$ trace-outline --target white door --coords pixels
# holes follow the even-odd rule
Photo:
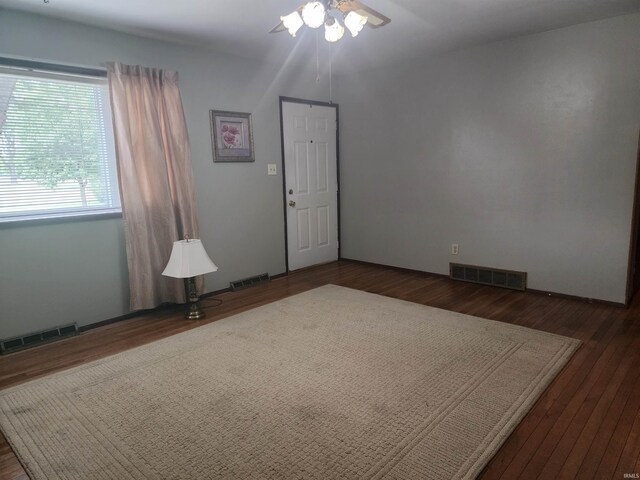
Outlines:
[[[338,232],[337,127],[336,108],[283,101],[282,106],[285,173],[285,194],[287,226],[288,260],[289,270],[294,270],[314,265],[338,260]]]

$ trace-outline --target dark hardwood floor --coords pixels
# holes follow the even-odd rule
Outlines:
[[[250,289],[217,295],[224,302],[217,307],[210,297],[206,301],[208,319],[198,322],[189,322],[181,318],[182,310],[170,309],[141,316],[88,331],[76,337],[9,355],[0,358],[0,388],[4,388],[122,351],[146,343],[328,283],[340,285],[495,320],[512,323],[577,338],[584,342],[567,366],[546,391],[481,474],[482,479],[556,479],[623,479],[625,474],[640,474],[640,298],[636,298],[629,309],[531,293],[526,293],[451,281],[441,277],[346,261],[342,261],[301,271]],[[0,479],[24,479],[28,478],[3,436],[0,440]]]

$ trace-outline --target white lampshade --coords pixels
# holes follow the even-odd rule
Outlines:
[[[280,17],[282,22],[284,26],[292,37],[296,37],[296,32],[301,28],[304,23],[303,20],[298,11],[295,11],[290,14],[286,16]]]
[[[339,40],[343,37],[345,30],[343,26],[334,18],[330,18],[325,25],[325,39],[329,42],[335,42]]]
[[[313,1],[307,3],[302,10],[302,18],[305,24],[311,28],[318,28],[323,25],[325,18],[325,7],[322,2],[318,1]]]
[[[346,16],[344,20],[345,26],[348,28],[352,35],[352,37],[356,37],[362,29],[366,23],[368,19],[368,17],[361,15],[354,11],[350,11]]]
[[[178,278],[188,278],[212,272],[217,271],[218,267],[211,261],[199,239],[189,239],[174,242],[170,258],[165,269],[162,273],[162,275]]]

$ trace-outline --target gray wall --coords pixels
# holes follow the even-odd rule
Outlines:
[[[337,80],[341,120],[342,248],[346,257],[447,274],[449,260],[528,271],[531,288],[622,302],[624,294],[640,109],[640,15],[631,15],[484,46],[393,69],[346,74]],[[0,54],[94,66],[113,60],[178,70],[190,137],[202,240],[220,270],[207,276],[207,292],[226,287],[229,281],[262,272],[279,273],[285,269],[280,170],[275,178],[266,176],[266,163],[280,163],[278,95],[327,100],[326,76],[316,85],[313,69],[274,66],[81,25],[0,9]],[[128,285],[121,219],[111,220],[0,228],[0,338],[74,321],[84,325],[128,313]],[[253,112],[257,162],[243,165],[212,164],[208,115],[209,108]],[[451,242],[460,243],[460,256],[448,255]]]
[[[281,67],[151,40],[68,22],[0,9],[0,55],[11,55],[64,63],[99,66],[111,60],[177,70],[180,75],[180,84],[191,143],[201,237],[210,256],[219,267],[219,271],[206,277],[206,290],[212,291],[228,287],[229,281],[264,272],[277,275],[285,270],[281,172],[276,176],[267,176],[267,163],[277,163],[279,171],[281,159],[278,96],[283,95],[327,101],[326,75],[318,85],[313,67],[307,70],[304,65]],[[0,339],[70,322],[86,325],[128,313],[128,282],[121,219],[40,225],[0,227]],[[243,164],[213,164],[212,159],[208,111],[214,109],[253,112],[256,162]]]
[[[640,113],[640,15],[635,14],[485,45],[397,68],[344,75],[338,79],[341,122],[342,252],[344,257],[445,274],[450,261],[528,271],[530,288],[618,302],[624,302]],[[449,255],[450,243],[460,244],[458,256]]]

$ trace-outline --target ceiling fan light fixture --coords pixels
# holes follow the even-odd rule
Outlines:
[[[304,5],[302,12],[302,18],[304,22],[308,27],[313,28],[318,28],[324,24],[325,20],[326,12],[325,7],[323,3],[319,1],[311,1]]]
[[[303,26],[304,22],[299,12],[297,10],[286,16],[280,17],[280,18],[284,26],[292,37],[295,37],[298,30]]]
[[[344,36],[345,30],[341,23],[335,18],[329,15],[325,24],[325,39],[329,42],[336,42],[340,40]]]
[[[361,31],[368,20],[368,17],[361,15],[354,11],[350,11],[346,16],[344,20],[345,26],[348,28],[352,35],[352,37],[356,37],[360,31]]]
[[[356,37],[366,25],[377,28],[388,24],[391,20],[379,12],[365,5],[364,0],[304,0],[303,4],[290,14],[280,17],[281,21],[268,33],[276,33],[288,30],[291,36],[295,37],[297,32],[305,25],[310,28],[317,29],[324,25],[325,31],[325,40],[332,42],[336,42],[343,38],[346,30],[351,33],[352,37]]]

